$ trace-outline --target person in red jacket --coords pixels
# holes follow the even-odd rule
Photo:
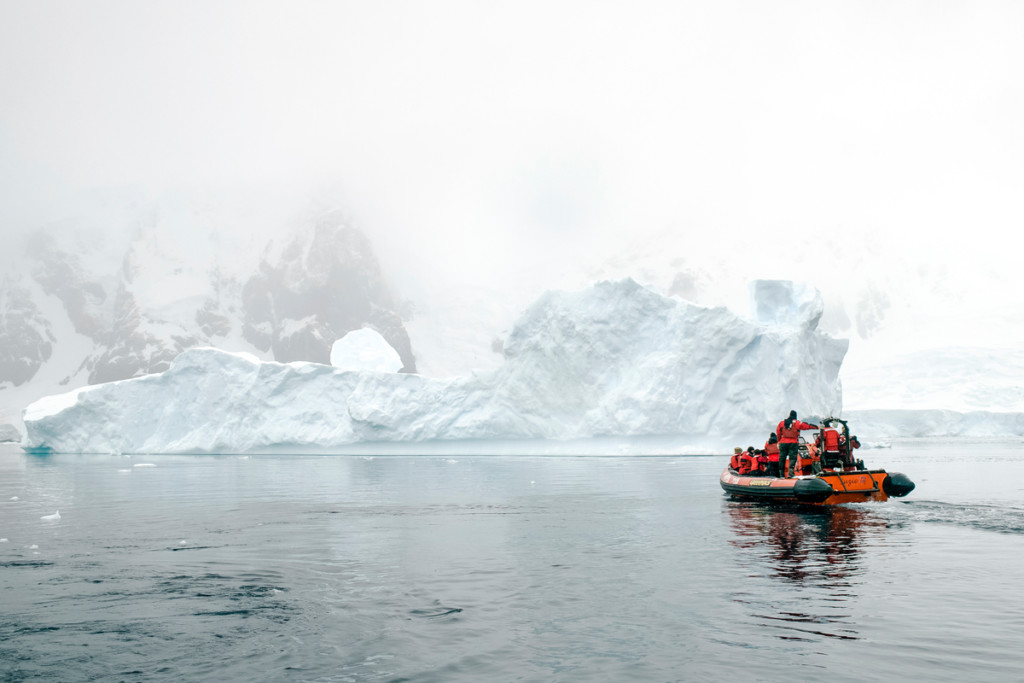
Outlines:
[[[768,455],[762,450],[755,450],[754,453],[757,464],[757,475],[771,475],[770,469]]]
[[[738,472],[741,475],[747,475],[756,474],[757,463],[751,447],[740,455],[740,466]]]
[[[764,447],[764,451],[768,459],[768,464],[766,470],[769,475],[776,477],[781,476],[779,472],[779,447],[776,433],[772,432]]]
[[[789,416],[778,424],[776,432],[778,436],[780,452],[779,459],[779,466],[780,476],[786,477],[787,459],[789,468],[788,477],[793,477],[798,458],[799,438],[801,430],[819,429],[819,426],[799,421],[795,410],[791,410]]]

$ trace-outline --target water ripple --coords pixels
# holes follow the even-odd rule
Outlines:
[[[1018,506],[995,504],[958,504],[935,501],[922,501],[917,500],[903,502],[913,521],[927,523],[947,524],[1006,534],[1024,534],[1024,508]]]

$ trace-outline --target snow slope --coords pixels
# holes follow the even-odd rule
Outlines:
[[[548,292],[526,311],[504,343],[505,362],[493,372],[448,379],[375,371],[348,371],[322,364],[262,362],[253,355],[228,353],[211,348],[186,350],[162,373],[90,387],[35,402],[24,413],[27,447],[67,452],[237,452],[281,444],[331,446],[361,442],[541,438],[554,439],[671,434],[712,435],[750,431],[751,425],[769,425],[795,405],[805,414],[832,414],[842,409],[838,374],[848,343],[820,333],[815,327],[821,311],[811,302],[807,315],[787,318],[785,325],[763,325],[737,316],[724,308],[704,307],[657,294],[631,280],[601,283],[577,292]],[[781,281],[765,288],[778,302],[804,309],[799,290]]]

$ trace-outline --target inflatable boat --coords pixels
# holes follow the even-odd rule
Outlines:
[[[885,501],[892,497],[904,497],[914,490],[915,485],[907,476],[900,473],[890,473],[883,469],[866,469],[862,461],[852,459],[850,444],[860,447],[855,437],[851,437],[845,420],[829,417],[821,421],[822,427],[815,444],[806,444],[801,437],[799,449],[801,474],[793,477],[779,477],[755,473],[741,474],[729,465],[720,476],[721,488],[735,498],[792,504],[827,505],[873,501]],[[826,445],[831,442],[840,444],[840,452],[831,453]],[[834,427],[841,429],[841,435],[827,433]]]
[[[912,492],[916,485],[902,473],[889,473],[882,469],[842,471],[825,470],[818,474],[783,478],[764,476],[739,475],[735,470],[728,468],[721,475],[720,482],[723,489],[734,497],[784,503],[827,505],[873,501],[884,501],[891,497],[902,497]]]

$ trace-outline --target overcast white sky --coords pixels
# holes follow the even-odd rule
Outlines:
[[[247,186],[283,196],[328,182],[340,187],[397,264],[423,257],[446,269],[484,272],[546,252],[569,258],[578,252],[668,230],[691,250],[745,257],[737,272],[781,278],[791,255],[842,239],[900,256],[911,280],[919,270],[941,264],[968,286],[978,272],[996,272],[970,295],[987,302],[1005,294],[984,287],[1014,283],[1024,218],[1024,3],[1008,1],[746,2],[451,1],[416,2],[0,0],[0,230],[13,231],[57,210],[68,193],[90,187],[137,186],[158,193],[181,188]]]

